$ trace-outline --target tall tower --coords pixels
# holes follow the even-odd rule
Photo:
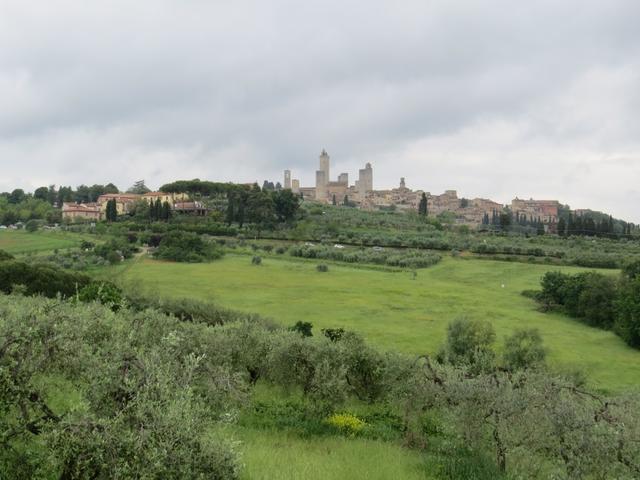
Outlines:
[[[325,172],[322,170],[316,170],[316,181],[315,196],[316,200],[325,200],[327,197],[327,182]]]
[[[373,190],[373,172],[371,164],[367,163],[364,169],[359,169],[359,176],[358,189],[361,196]]]
[[[292,188],[291,179],[291,171],[289,170],[285,170],[284,173],[284,189],[290,189]]]
[[[328,182],[330,181],[330,158],[325,149],[323,149],[319,158],[319,170],[323,171],[325,175],[325,181]]]
[[[323,149],[319,158],[319,170],[316,171],[316,183],[315,196],[316,200],[325,200],[327,197],[327,185],[330,180],[330,158],[326,151]]]

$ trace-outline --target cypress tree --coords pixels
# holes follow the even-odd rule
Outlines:
[[[170,219],[171,215],[171,209],[170,205],[166,200],[162,205],[162,216],[161,216],[163,220],[167,221]]]
[[[613,234],[614,232],[614,223],[613,218],[610,214],[609,216],[608,223],[608,233]]]
[[[423,191],[422,196],[419,205],[418,211],[419,215],[420,215],[426,218],[428,214],[428,204],[426,195]]]
[[[558,235],[563,237],[566,236],[566,222],[564,218],[560,218],[558,222],[557,229],[557,231]]]

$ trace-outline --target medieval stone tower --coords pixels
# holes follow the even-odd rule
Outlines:
[[[330,180],[330,158],[326,151],[323,149],[319,158],[319,170],[316,171],[316,187],[315,194],[317,200],[325,200],[327,195],[327,185]]]

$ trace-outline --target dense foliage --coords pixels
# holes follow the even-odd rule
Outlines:
[[[171,317],[154,310],[108,309],[96,303],[82,306],[51,300],[0,296],[0,473],[19,479],[45,476],[59,478],[237,478],[240,466],[233,443],[217,427],[239,420],[271,428],[298,428],[403,442],[407,447],[426,450],[437,448],[464,462],[471,450],[479,466],[466,472],[467,477],[497,478],[506,473],[516,478],[638,478],[640,459],[636,445],[640,428],[636,413],[639,406],[637,394],[607,398],[527,362],[518,368],[502,369],[498,360],[479,369],[463,360],[437,362],[428,357],[414,358],[376,351],[357,335],[343,331],[339,337],[309,336],[274,327],[258,319],[234,321],[218,326]],[[450,329],[445,350],[459,348],[460,341],[490,352],[494,336],[481,324],[463,320]],[[258,381],[300,393],[302,400],[284,404],[252,404],[249,393]],[[379,413],[360,418],[344,409],[355,401],[369,403]],[[535,352],[521,341],[515,341],[517,351]]]
[[[65,297],[70,297],[76,294],[81,288],[90,283],[91,280],[88,276],[47,265],[37,264],[29,264],[14,260],[0,261],[0,292],[10,293],[17,290],[27,295],[41,295],[52,298],[61,295]]]
[[[181,262],[202,262],[222,258],[223,250],[214,243],[207,242],[200,236],[194,233],[179,231],[171,231],[162,238],[154,254],[156,258]]]
[[[612,329],[634,348],[640,348],[640,262],[636,261],[628,264],[623,270],[622,275],[618,278],[595,272],[588,272],[571,275],[558,272],[547,272],[541,282],[542,290],[535,296],[547,308],[559,307],[567,314],[577,318],[592,326],[605,329]]]

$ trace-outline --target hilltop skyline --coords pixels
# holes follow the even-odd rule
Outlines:
[[[505,203],[515,196],[556,199],[575,208],[592,208],[640,224],[640,92],[640,32],[636,27],[640,4],[632,1],[514,4],[510,2],[457,3],[445,2],[323,2],[322,7],[289,2],[237,2],[231,5],[173,1],[99,4],[64,1],[53,4],[8,0],[0,5],[0,191],[22,188],[30,190],[49,183],[71,185],[113,182],[123,190],[141,178],[156,187],[179,178],[242,182],[282,181],[282,171],[289,168],[304,185],[312,185],[317,154],[326,147],[337,169],[354,174],[368,161],[375,167],[375,189],[395,187],[403,176],[409,187],[436,193],[455,188],[463,196],[489,198]]]

